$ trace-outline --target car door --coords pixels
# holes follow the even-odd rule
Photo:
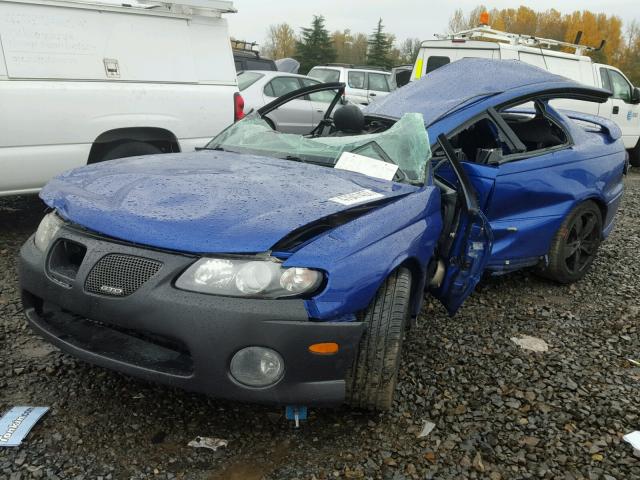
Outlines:
[[[368,79],[367,94],[368,100],[368,104],[376,100],[389,94],[390,90],[389,80],[391,75],[385,73],[369,72],[367,75]]]
[[[438,137],[438,142],[443,151],[451,171],[455,177],[454,181],[459,198],[458,203],[459,207],[457,220],[449,231],[445,231],[444,235],[448,238],[452,238],[452,242],[444,254],[445,258],[446,268],[442,281],[438,287],[432,289],[431,293],[440,300],[450,315],[454,315],[466,298],[470,295],[481,278],[491,253],[493,241],[493,235],[488,221],[480,207],[477,196],[470,179],[452,146],[446,136],[442,134]]]
[[[356,104],[363,105],[368,105],[369,101],[367,86],[367,72],[360,70],[347,70],[347,78],[346,99]]]
[[[268,117],[274,124],[277,130],[286,133],[305,134],[309,133],[312,123],[312,109],[310,101],[302,99],[296,99],[289,102],[284,106],[269,113]],[[263,92],[265,103],[268,103],[281,96],[298,89],[302,86],[298,77],[286,76],[279,76],[274,78],[265,85]]]
[[[626,148],[633,148],[640,133],[640,105],[632,103],[632,98],[633,88],[626,78],[619,72],[610,68],[600,67],[600,74],[604,88],[610,90],[613,94],[609,102],[601,106],[599,114],[614,121],[621,128],[623,135],[623,139]]]

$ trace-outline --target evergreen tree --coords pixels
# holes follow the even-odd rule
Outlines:
[[[382,19],[380,18],[376,28],[368,40],[369,48],[367,59],[367,64],[388,68],[392,67],[392,61],[390,57],[391,51],[393,47],[393,39],[383,32],[383,28]]]
[[[324,23],[324,17],[314,15],[311,27],[307,28],[302,28],[302,35],[300,39],[296,44],[296,58],[300,63],[300,73],[306,73],[312,68],[317,65],[333,62],[336,57],[336,51],[330,37],[329,33],[326,29]]]

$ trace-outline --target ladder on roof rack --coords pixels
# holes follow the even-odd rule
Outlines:
[[[547,48],[556,47],[573,48],[576,55],[582,55],[586,52],[601,50],[604,46],[606,41],[603,39],[598,47],[594,47],[578,44],[582,35],[580,30],[576,36],[575,44],[568,42],[529,35],[511,33],[493,29],[486,25],[483,25],[451,34],[434,34],[437,39],[479,39],[483,38],[493,40],[500,42],[506,42],[512,45],[519,45],[535,47],[541,47],[546,46]]]

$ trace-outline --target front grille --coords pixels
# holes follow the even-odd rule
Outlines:
[[[86,279],[85,288],[88,292],[105,295],[123,297],[132,294],[162,268],[162,262],[136,256],[119,254],[108,254],[100,259],[92,269]]]

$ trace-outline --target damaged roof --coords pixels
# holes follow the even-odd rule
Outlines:
[[[574,93],[581,92],[585,95],[592,96],[594,101],[604,101],[611,95],[608,91],[585,85],[518,60],[496,60],[477,58],[465,58],[440,67],[419,80],[414,81],[366,107],[365,114],[398,118],[408,112],[416,112],[422,114],[425,120],[425,125],[429,126],[438,120],[466,106],[503,93],[513,92],[513,98],[530,93],[565,90]]]

